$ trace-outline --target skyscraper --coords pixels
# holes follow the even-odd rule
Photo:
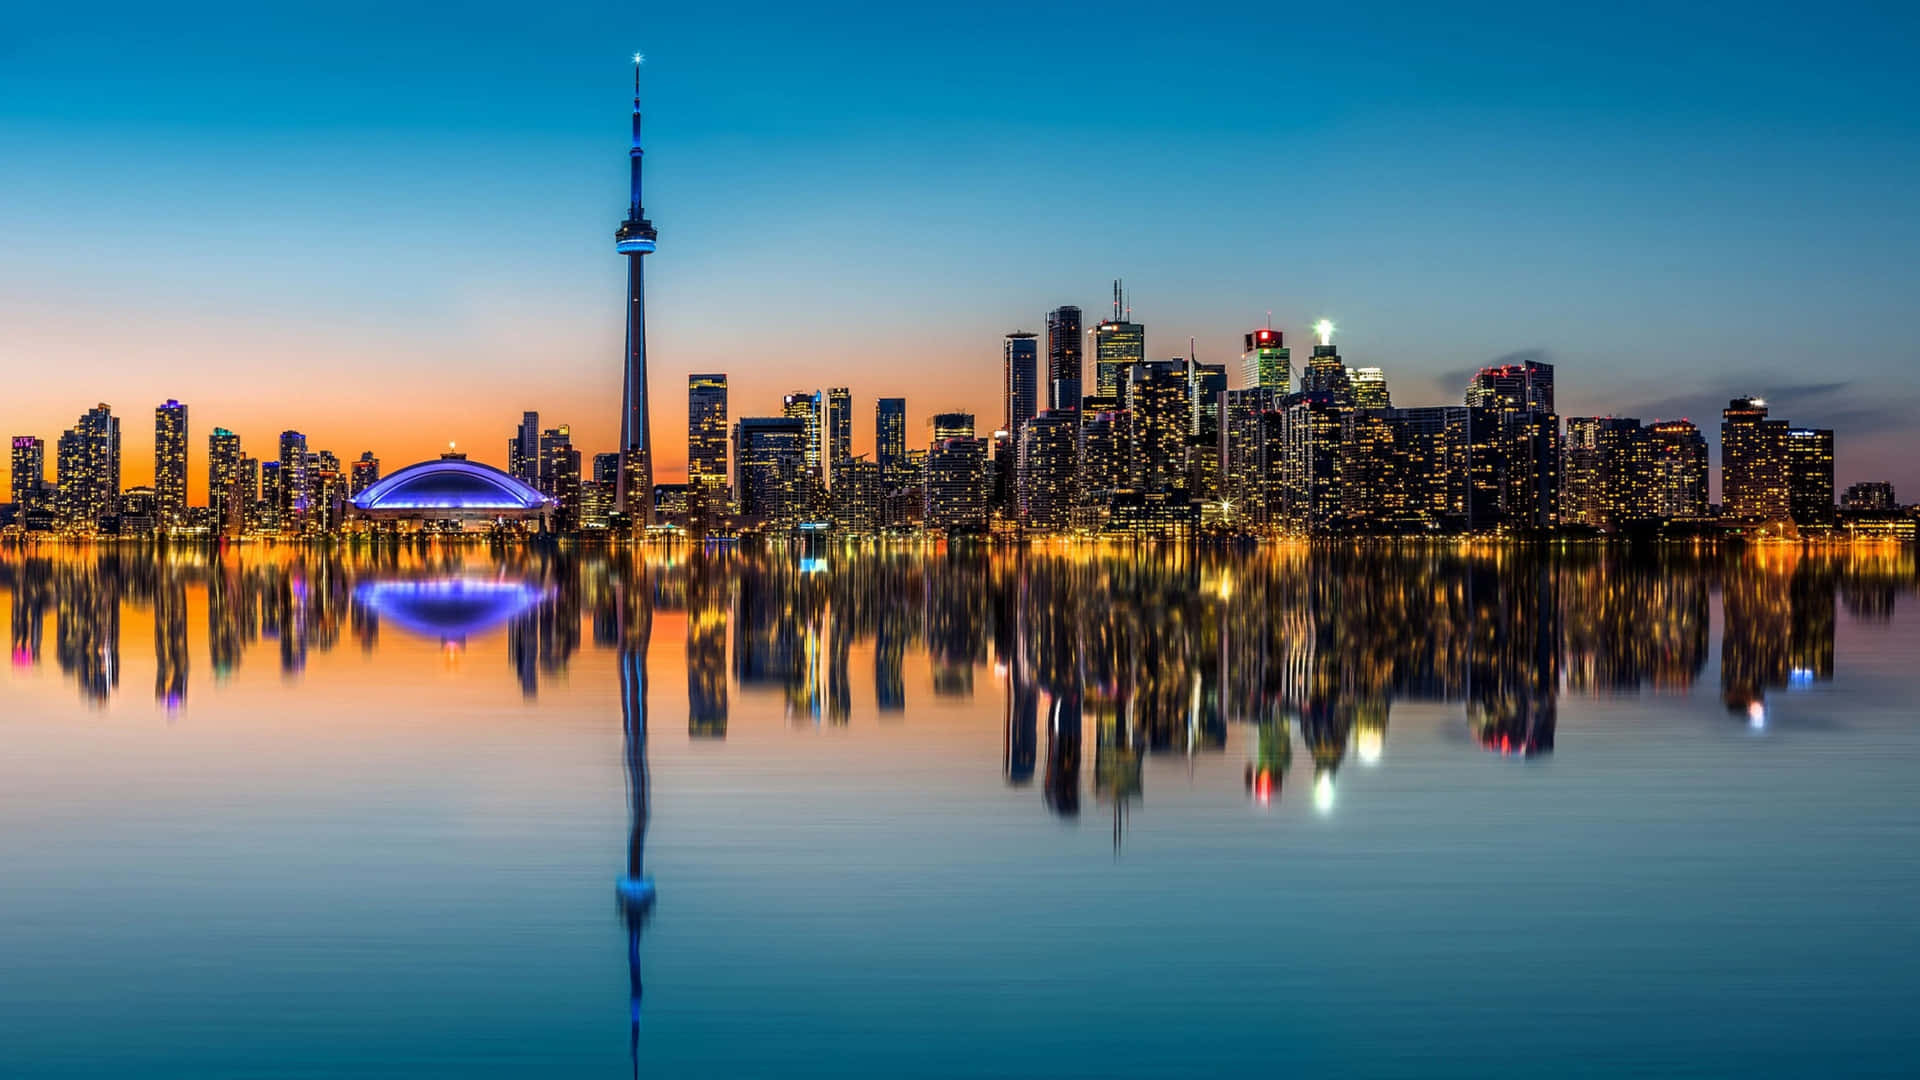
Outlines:
[[[1376,367],[1350,368],[1349,377],[1354,393],[1355,407],[1365,409],[1386,409],[1392,407],[1391,399],[1383,369]]]
[[[359,459],[351,464],[350,469],[349,495],[356,495],[381,479],[380,460],[369,450],[362,453]]]
[[[628,215],[616,231],[616,250],[628,260],[628,290],[623,400],[620,428],[622,467],[617,478],[616,510],[635,514],[640,525],[653,525],[651,492],[653,488],[644,299],[643,257],[656,250],[657,232],[645,215],[642,193],[642,119],[639,91],[639,54],[635,58],[630,163],[630,202]],[[636,510],[629,508],[629,496],[635,494],[642,505]]]
[[[935,445],[953,438],[973,438],[975,434],[975,419],[973,414],[961,412],[948,412],[933,414],[929,419],[930,443]]]
[[[1291,376],[1290,351],[1284,346],[1282,332],[1268,327],[1254,330],[1244,334],[1243,367],[1244,385],[1249,388],[1273,389],[1282,396],[1290,392]]]
[[[841,461],[852,456],[851,443],[851,396],[849,387],[831,387],[826,391],[825,416],[826,467],[831,481],[833,471]]]
[[[1017,505],[1020,523],[1024,528],[1045,533],[1062,532],[1068,527],[1074,502],[1074,478],[1076,459],[1077,414],[1069,410],[1055,411],[1049,410],[1034,417],[1021,429],[1018,446]]]
[[[1016,331],[1006,335],[1003,344],[1003,429],[1016,437],[1024,425],[1036,412],[1038,398],[1036,385],[1038,358],[1037,336],[1032,332]]]
[[[281,531],[304,532],[310,497],[310,477],[306,435],[288,429],[281,434],[279,444],[277,506]]]
[[[798,522],[805,469],[806,426],[803,419],[788,417],[746,417],[737,422],[734,431],[734,453],[738,499],[742,516],[759,519],[772,528],[790,528]]]
[[[1786,422],[1768,419],[1765,400],[1746,397],[1732,399],[1723,412],[1722,433],[1722,499],[1724,516],[1730,520],[1752,524],[1785,519],[1790,516],[1786,456]]]
[[[687,463],[689,488],[710,499],[728,488],[728,382],[725,373],[691,374],[688,379],[688,438]]]
[[[891,486],[897,483],[906,452],[905,398],[881,398],[877,400],[876,417],[876,462],[880,468],[882,486]]]
[[[1095,328],[1096,368],[1096,394],[1103,397],[1116,397],[1120,395],[1128,367],[1146,362],[1144,326],[1131,321],[1130,308],[1123,305],[1122,283],[1117,279],[1114,283],[1113,315],[1111,319],[1101,323]]]
[[[11,447],[11,498],[17,510],[25,510],[39,505],[45,485],[45,448],[43,439],[32,436],[13,436]]]
[[[804,466],[816,479],[822,476],[823,447],[822,442],[822,393],[817,391],[795,391],[784,396],[782,415],[787,418],[802,420],[805,432]]]
[[[216,427],[209,437],[208,473],[209,487],[209,503],[218,529],[231,535],[243,530],[252,498],[242,491],[245,458],[239,435],[227,429]]]
[[[57,450],[57,481],[60,518],[64,527],[82,532],[98,529],[105,518],[117,514],[121,480],[121,443],[119,419],[112,415],[110,405],[102,403],[78,417],[75,426],[61,435]]]
[[[1669,519],[1701,519],[1707,515],[1709,502],[1709,454],[1706,439],[1690,420],[1659,421],[1651,426],[1653,470],[1653,510],[1656,515]]]
[[[155,443],[154,466],[155,511],[158,526],[163,529],[185,524],[187,503],[188,407],[174,400],[169,400],[155,409]]]
[[[1832,526],[1836,520],[1834,468],[1834,432],[1827,429],[1790,428],[1785,435],[1789,513],[1797,526]]]
[[[1357,405],[1351,379],[1342,359],[1331,339],[1334,329],[1332,322],[1322,319],[1315,327],[1319,340],[1315,346],[1302,377],[1301,391],[1305,393],[1330,395],[1336,405],[1342,408],[1352,408]]]
[[[556,518],[562,529],[578,525],[581,496],[581,454],[571,443],[570,426],[564,424],[541,432],[539,459],[539,489],[557,501]],[[631,492],[631,497],[644,503],[644,510],[639,510],[651,521],[653,494],[651,487],[643,492]]]
[[[1082,383],[1082,312],[1077,306],[1066,305],[1055,309],[1047,316],[1048,354],[1046,395],[1049,409],[1074,411],[1079,408]]]
[[[537,411],[525,411],[521,423],[510,438],[507,457],[509,474],[532,486],[537,486],[539,467],[539,415]]]

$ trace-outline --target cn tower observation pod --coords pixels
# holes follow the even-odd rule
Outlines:
[[[439,459],[418,463],[397,471],[371,485],[351,499],[356,516],[377,520],[481,520],[537,518],[554,510],[555,500],[497,468],[466,460],[463,456],[444,456]]]

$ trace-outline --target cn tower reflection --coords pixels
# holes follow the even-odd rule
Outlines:
[[[638,1033],[643,992],[640,940],[656,899],[655,885],[645,868],[644,851],[650,804],[650,777],[647,756],[647,662],[652,626],[651,572],[638,567],[638,577],[614,593],[620,619],[619,641],[617,654],[629,807],[629,832],[625,873],[618,879],[616,893],[626,931],[629,974],[629,1051],[634,1075],[638,1074]]]

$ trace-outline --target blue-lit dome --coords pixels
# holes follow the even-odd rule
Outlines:
[[[358,511],[372,515],[425,515],[494,517],[539,514],[552,508],[553,500],[523,482],[498,469],[452,456],[408,466],[374,483],[351,499]]]

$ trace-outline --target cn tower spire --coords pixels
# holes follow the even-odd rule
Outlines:
[[[630,153],[630,210],[616,232],[616,250],[628,260],[628,294],[619,470],[616,483],[616,509],[645,527],[654,521],[653,484],[647,374],[643,258],[656,249],[657,233],[644,211],[642,193],[643,161],[639,72],[644,55],[636,52],[633,56],[635,82]]]

